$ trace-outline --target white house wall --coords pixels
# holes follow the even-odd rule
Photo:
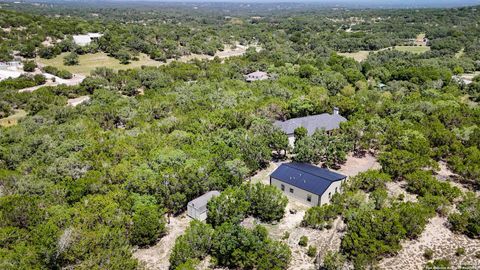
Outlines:
[[[324,192],[322,196],[321,195],[320,205],[330,203],[331,197],[332,196],[336,193],[338,192],[342,192],[342,185],[346,180],[347,179],[343,179],[345,180],[332,182],[325,192]],[[330,197],[329,195],[330,193]]]
[[[289,134],[288,137],[289,145],[293,148],[294,148],[295,136],[293,134]]]
[[[286,189],[283,192],[285,195],[305,204],[309,205],[314,206],[318,205],[319,200],[319,196],[294,186],[290,185],[275,178],[271,177],[271,185],[277,187],[280,191],[282,183]],[[309,194],[311,196],[311,200],[310,202],[306,199]],[[291,187],[293,189],[293,193],[289,192]]]

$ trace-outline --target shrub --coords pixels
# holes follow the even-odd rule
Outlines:
[[[432,249],[429,248],[425,249],[425,250],[423,255],[425,259],[430,260],[433,258],[434,252]]]
[[[36,61],[30,60],[28,60],[23,62],[23,70],[26,72],[33,72],[37,66],[35,62]]]
[[[77,65],[79,64],[79,58],[77,53],[73,52],[71,52],[65,56],[63,61],[64,65],[68,66]]]
[[[317,248],[314,246],[311,245],[308,247],[307,254],[309,257],[315,257],[317,254]]]
[[[60,70],[55,67],[51,66],[46,66],[43,68],[44,72],[48,73],[61,78],[64,79],[70,79],[74,76],[71,73],[65,70]]]
[[[291,234],[287,231],[285,231],[282,237],[283,240],[285,240],[289,239],[290,235]]]
[[[465,249],[462,247],[458,247],[456,250],[455,255],[457,256],[461,256],[465,254]]]
[[[186,230],[184,234],[180,236],[175,240],[175,244],[169,259],[171,269],[175,269],[179,265],[183,264],[189,261],[189,259],[203,259],[208,253],[211,247],[212,243],[212,239],[214,231],[210,225],[197,221],[192,221],[189,226]]]
[[[342,269],[346,261],[346,258],[341,254],[337,252],[328,251],[325,256],[322,267],[321,269],[326,270],[335,270]]]
[[[308,243],[308,237],[306,236],[301,236],[299,242],[297,243],[301,246],[306,247]]]
[[[450,269],[451,265],[450,261],[447,259],[437,259],[439,260],[435,260],[432,262],[427,263],[425,269]]]
[[[165,232],[165,221],[162,210],[158,206],[155,199],[151,196],[138,196],[136,199],[137,201],[133,207],[134,215],[133,213],[132,219],[133,223],[130,240],[133,245],[145,246],[154,243],[158,239],[161,234]]]

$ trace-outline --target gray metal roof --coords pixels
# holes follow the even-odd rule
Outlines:
[[[201,209],[205,208],[206,210],[206,206],[208,202],[212,197],[220,195],[220,192],[218,191],[210,191],[193,200],[188,203],[188,206],[194,207],[196,209]]]
[[[279,166],[270,176],[274,178],[291,185],[314,194],[322,195],[331,184],[333,182],[342,180],[346,178],[346,176],[329,170],[305,163],[297,163],[294,162],[290,163],[286,163]]]
[[[306,117],[294,118],[284,121],[277,121],[273,124],[278,127],[287,134],[293,134],[295,129],[301,126],[306,128],[308,132],[308,135],[312,135],[316,129],[324,129],[327,131],[339,128],[341,122],[345,122],[348,120],[342,116],[338,114],[333,114],[323,113],[323,114],[307,116]]]

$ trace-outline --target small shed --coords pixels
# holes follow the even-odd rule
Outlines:
[[[196,219],[200,221],[202,221],[206,220],[207,216],[207,203],[215,196],[221,195],[219,191],[209,191],[201,196],[189,202],[187,206],[187,215],[194,219]]]
[[[260,71],[255,71],[255,72],[245,75],[245,79],[247,82],[251,82],[261,80],[265,80],[269,79],[268,73]]]

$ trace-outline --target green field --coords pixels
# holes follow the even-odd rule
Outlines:
[[[25,117],[27,115],[26,111],[22,110],[15,110],[15,114],[9,116],[5,118],[1,118],[0,121],[0,126],[6,127],[16,125],[20,119]]]
[[[163,63],[150,59],[146,54],[139,54],[139,61],[133,61],[127,65],[120,64],[119,60],[109,56],[106,53],[100,52],[99,53],[91,54],[79,55],[79,65],[71,66],[65,66],[63,63],[63,58],[68,53],[64,53],[52,59],[45,59],[37,58],[37,62],[44,65],[48,65],[56,67],[60,69],[64,69],[76,74],[89,75],[91,71],[99,67],[105,67],[110,68],[116,70],[125,69],[138,68],[142,66],[159,66]]]
[[[428,51],[430,51],[430,47],[424,46],[395,46],[395,48],[393,49],[400,51],[414,53],[419,54],[424,53]]]
[[[359,52],[349,53],[338,53],[338,55],[339,55],[347,57],[352,58],[356,61],[358,62],[362,62],[363,60],[367,59],[368,56],[371,51],[357,51]]]

